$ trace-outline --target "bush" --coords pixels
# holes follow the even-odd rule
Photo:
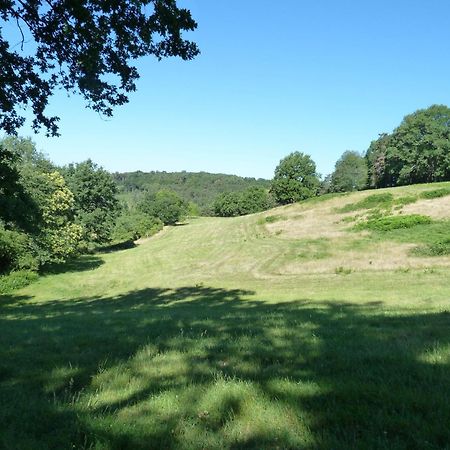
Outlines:
[[[252,187],[242,192],[221,193],[216,199],[213,205],[215,216],[230,217],[256,213],[269,209],[275,205],[274,201],[270,194],[265,189],[257,187]]]
[[[20,271],[11,272],[7,275],[0,276],[0,294],[6,294],[26,286],[37,280],[38,276],[37,273],[30,271],[22,270]]]
[[[383,232],[398,229],[403,229],[410,228],[414,227],[418,225],[428,224],[432,223],[432,219],[427,216],[414,214],[410,215],[406,215],[390,216],[373,219],[367,221],[359,224],[355,226],[355,230],[361,230],[366,229],[375,231],[379,231]]]
[[[4,229],[3,227],[0,227],[0,273],[5,273],[14,270],[28,269],[33,270],[37,270],[38,266],[38,260],[33,250],[33,244],[30,238],[24,233]]]
[[[393,201],[393,197],[391,193],[382,193],[380,194],[376,194],[370,195],[360,201],[356,203],[348,204],[338,210],[338,212],[344,213],[364,209],[372,209],[377,207],[388,208],[390,207]]]
[[[413,253],[420,256],[443,256],[450,255],[450,238],[448,238],[431,244],[414,249]]]
[[[148,237],[154,235],[163,228],[163,222],[158,218],[149,216],[139,211],[129,213],[125,213],[118,218],[112,235],[114,242],[118,242],[133,241],[142,237]]]
[[[164,225],[174,225],[181,220],[188,212],[188,205],[175,191],[163,190],[153,194],[147,193],[139,204],[138,207],[139,211],[149,216],[158,218],[162,221]]]
[[[450,187],[444,187],[446,188],[441,188],[432,190],[428,190],[421,193],[420,197],[424,199],[431,199],[443,197],[449,195],[450,195]]]

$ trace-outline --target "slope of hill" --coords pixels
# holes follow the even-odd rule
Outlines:
[[[209,213],[213,202],[218,195],[225,192],[232,192],[241,191],[254,186],[269,188],[269,180],[241,177],[235,175],[217,174],[213,174],[205,172],[194,173],[188,172],[175,172],[171,173],[163,172],[139,172],[121,173],[117,173],[113,174],[114,178],[118,185],[123,199],[132,202],[139,198],[142,192],[149,192],[154,193],[162,189],[169,189],[175,191],[184,199],[196,203],[204,213]]]
[[[171,227],[133,249],[84,257],[68,272],[42,277],[38,282],[0,300],[1,345],[0,354],[0,447],[8,448],[185,449],[362,448],[366,449],[445,448],[450,440],[449,370],[450,366],[450,182],[323,197],[249,216],[234,218],[197,218],[182,226]]]

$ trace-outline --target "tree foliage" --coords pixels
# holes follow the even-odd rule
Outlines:
[[[140,211],[134,211],[124,210],[117,220],[113,231],[112,238],[114,242],[119,242],[134,241],[140,238],[152,236],[163,228],[163,223],[159,218],[150,216]]]
[[[77,252],[82,230],[81,226],[74,224],[74,196],[67,186],[63,177],[43,155],[35,149],[34,145],[30,140],[11,137],[0,142],[1,151],[0,200],[2,208],[0,212],[0,265],[2,271],[26,269],[36,269],[48,263],[64,261]]]
[[[119,204],[116,196],[117,192],[117,187],[111,175],[105,170],[97,165],[90,160],[75,164],[71,164],[63,169],[63,174],[71,191],[74,193],[76,221],[83,227],[83,240],[87,243],[101,244],[109,241],[112,230],[114,226],[114,222],[119,212]]]
[[[175,192],[167,190],[162,190],[154,194],[147,193],[138,206],[138,209],[149,216],[156,217],[162,221],[164,225],[174,225],[182,219],[188,213],[188,204]]]
[[[114,178],[118,185],[121,198],[127,202],[130,206],[139,202],[147,192],[154,194],[161,190],[170,190],[175,192],[186,201],[195,203],[199,208],[199,213],[203,215],[213,215],[213,204],[218,195],[227,192],[241,192],[251,187],[255,187],[268,188],[271,183],[267,180],[223,174],[214,174],[203,172],[196,173],[188,172],[146,172],[139,172],[121,173],[114,174]]]
[[[70,93],[79,92],[86,101],[89,108],[110,117],[113,107],[128,102],[128,93],[135,90],[139,73],[130,61],[146,55],[153,55],[159,59],[174,56],[187,60],[194,58],[199,51],[196,45],[182,37],[184,31],[194,30],[197,26],[189,11],[178,7],[175,0],[145,0],[127,1],[105,0],[7,0],[0,3],[0,21],[17,24],[17,29],[22,43],[19,48],[11,47],[0,27],[0,59],[2,63],[0,78],[0,128],[13,135],[26,119],[19,111],[25,107],[30,106],[34,116],[32,125],[35,130],[44,127],[49,135],[58,135],[58,117],[45,115],[49,96],[58,88],[63,88]],[[24,48],[29,39],[33,43]]]
[[[334,172],[331,176],[330,189],[331,192],[342,192],[355,191],[363,189],[366,187],[368,174],[366,159],[357,152],[355,151],[346,151],[336,163]]]
[[[381,187],[410,184],[443,181],[450,180],[450,109],[443,105],[434,105],[426,109],[419,110],[405,117],[399,127],[391,134],[382,134],[378,140],[371,143],[366,155],[369,168],[369,182],[371,187]]]
[[[256,213],[268,209],[274,205],[274,200],[269,194],[266,189],[258,187],[252,187],[242,192],[233,192],[220,194],[216,199],[213,206],[215,215],[223,217],[230,217]]]
[[[320,184],[319,178],[316,169],[316,165],[309,155],[299,152],[293,152],[281,160],[279,164],[276,168],[274,178],[271,185],[270,192],[273,194],[276,201],[281,204],[287,204],[307,199],[316,195]]]

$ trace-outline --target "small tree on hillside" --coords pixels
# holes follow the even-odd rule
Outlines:
[[[355,151],[346,151],[336,163],[334,172],[331,177],[331,183],[330,190],[333,192],[344,192],[361,190],[365,188],[367,184],[367,175],[368,177],[367,164],[365,158]]]
[[[270,191],[274,196],[276,201],[281,204],[287,204],[307,199],[316,195],[320,184],[319,178],[316,169],[316,165],[309,155],[299,152],[293,152],[283,159],[276,168],[274,178],[271,185]]]

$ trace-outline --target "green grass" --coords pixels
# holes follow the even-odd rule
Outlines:
[[[0,449],[367,449],[446,449],[450,441],[450,376],[450,266],[443,264],[383,271],[360,270],[344,262],[323,273],[292,274],[282,269],[288,264],[324,264],[347,246],[358,255],[367,250],[350,240],[338,245],[334,237],[290,238],[287,228],[278,236],[259,224],[260,215],[228,219],[200,218],[185,226],[169,228],[138,247],[83,257],[65,268],[57,267],[30,286],[0,298]],[[445,221],[374,233],[373,241],[402,241],[408,232],[426,245],[426,236],[446,235]],[[308,212],[302,204],[282,209],[293,218],[304,212],[299,227],[308,226]],[[286,220],[275,225],[292,226]]]

